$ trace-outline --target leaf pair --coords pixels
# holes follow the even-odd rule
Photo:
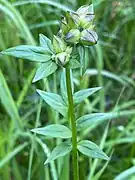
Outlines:
[[[109,157],[94,143],[90,141],[86,140],[83,140],[79,142],[77,147],[80,152],[85,155],[89,157],[103,159],[105,160],[109,160]],[[70,141],[66,141],[68,142],[64,142],[54,148],[50,155],[45,162],[45,166],[48,162],[49,163],[58,158],[64,156],[68,154],[72,151],[72,145]]]
[[[87,140],[84,140],[79,142],[77,147],[80,152],[85,155],[89,157],[102,159],[107,160],[109,160],[109,158],[96,144],[92,142]],[[51,161],[55,160],[60,157],[64,156],[68,154],[72,151],[72,146],[71,141],[66,141],[68,142],[63,142],[59,145],[55,147],[52,151],[50,155],[45,162],[45,166],[48,163],[53,162]]]
[[[42,97],[43,100],[55,110],[64,116],[64,117],[67,116],[68,108],[67,92],[66,85],[64,80],[65,78],[64,74],[62,74],[61,83],[61,92],[62,96],[59,95],[54,93],[46,92],[41,90],[37,90],[38,94]],[[96,88],[92,88],[81,90],[73,94],[73,98],[74,104],[75,106],[82,102],[84,100],[91,95],[102,88],[98,87]],[[73,91],[73,85],[72,87],[72,93]]]
[[[69,130],[66,126],[55,124],[41,128],[37,128],[32,130],[31,131],[41,135],[50,136],[48,137],[58,138],[67,139],[72,137],[72,133],[70,129]],[[103,159],[108,160],[109,160],[108,156],[95,144],[92,142],[87,140],[83,140],[79,142],[77,147],[78,149],[81,153],[90,157]],[[62,156],[64,156],[69,153],[72,149],[72,145],[70,139],[69,141],[63,142],[59,145],[55,147],[50,155],[46,161],[45,164],[49,163],[54,160]]]

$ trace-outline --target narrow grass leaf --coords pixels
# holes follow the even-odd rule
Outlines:
[[[111,72],[104,70],[103,69],[100,73],[105,77],[110,78],[108,79],[114,80],[118,82],[123,85],[126,85],[127,83],[125,80],[124,81],[120,75],[119,76]],[[96,69],[87,69],[85,73],[85,75],[91,76],[98,75],[98,70]]]
[[[29,45],[21,45],[19,46],[13,47],[1,52],[1,54],[6,55],[12,56],[15,57],[29,60],[37,62],[45,62],[50,60],[51,59],[51,55],[50,51],[49,51],[46,49],[42,47],[35,46]]]
[[[66,127],[67,126],[56,124],[52,124],[54,125],[50,125],[45,127],[32,129],[31,131],[36,133],[39,134],[52,137],[57,138],[62,138],[66,139],[67,138],[71,138],[72,135],[71,130]]]
[[[47,157],[47,159],[50,155],[50,150],[48,146],[43,142],[41,141],[42,140],[36,137],[36,140],[40,145],[44,151],[44,152]],[[58,180],[56,167],[54,162],[52,161],[50,164],[50,171],[52,178],[52,180]]]
[[[75,105],[80,103],[88,97],[97,91],[101,89],[101,87],[95,87],[97,88],[92,88],[81,90],[73,94],[75,95],[73,95],[74,103]]]
[[[29,43],[33,45],[37,44],[36,43],[27,25],[27,24],[20,13],[9,1],[5,0],[1,0],[0,3],[0,7],[1,11],[3,11],[10,19],[11,21],[12,19],[12,23],[14,23],[19,30],[19,32],[23,38],[24,39],[25,39],[27,43]]]
[[[46,159],[45,166],[48,162],[49,163],[58,158],[66,155],[69,153],[71,153],[69,152],[73,149],[72,148],[71,142],[64,142],[54,148],[47,160]]]
[[[55,63],[52,61],[47,61],[47,62],[40,64],[39,68],[37,69],[36,73],[32,82],[33,82],[33,83],[37,81],[45,78],[56,71],[57,67],[56,63]]]
[[[60,95],[53,93],[43,91],[39,90],[37,90],[38,94],[45,100],[45,102],[58,112],[62,114],[64,116],[68,115],[67,114],[68,109],[64,101]]]
[[[77,147],[80,152],[85,155],[90,157],[102,159],[107,160],[109,160],[109,158],[96,144],[90,141],[86,140],[83,140],[79,142]]]
[[[126,180],[130,179],[131,175],[134,175],[135,173],[135,166],[132,167],[124,171],[117,176],[116,176],[114,180]]]
[[[21,119],[18,112],[17,108],[12,96],[8,86],[6,82],[2,72],[1,71],[0,69],[0,99],[2,103],[2,104],[6,110],[10,117],[14,122],[16,126],[17,127],[21,127],[22,123],[21,124]]]
[[[60,9],[64,11],[70,11],[71,12],[72,11],[70,7],[69,9],[69,7],[58,2],[56,2],[52,0],[33,0],[35,1],[31,0],[26,0],[28,1],[24,0],[25,1],[22,0],[20,1],[18,1],[12,4],[15,6],[19,6],[27,4],[29,4],[34,3],[32,4],[36,3],[47,4],[51,6],[53,6]]]
[[[27,146],[29,144],[26,142],[22,144],[17,147],[12,151],[8,154],[7,154],[5,158],[0,161],[0,168],[1,168],[7,163],[10,161],[11,161],[12,157],[13,158]]]

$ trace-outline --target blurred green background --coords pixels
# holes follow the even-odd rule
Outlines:
[[[83,0],[10,0],[0,0],[0,51],[17,45],[24,44],[38,45],[38,34],[41,33],[52,39],[53,34],[57,33],[59,29],[59,21],[66,11],[71,9],[75,10],[86,3],[94,3],[96,30],[99,36],[99,43],[95,46],[86,50],[86,56],[88,64],[88,68],[83,81],[77,78],[79,72],[74,72],[74,79],[76,90],[91,87],[102,86],[103,90],[88,99],[83,103],[78,116],[86,113],[116,111],[121,112],[119,116],[111,121],[102,123],[98,126],[88,129],[80,134],[81,138],[86,137],[101,146],[112,159],[107,163],[105,161],[89,159],[83,156],[80,157],[80,180],[109,180],[115,179],[118,180],[135,180],[135,81],[135,9],[135,0],[95,0],[91,1]],[[53,146],[61,142],[58,140],[46,139],[33,136],[29,131],[36,126],[42,126],[53,123],[67,123],[57,113],[53,111],[44,103],[39,98],[35,93],[37,88],[44,89],[48,91],[59,92],[60,78],[59,72],[51,76],[47,80],[32,84],[31,82],[38,64],[0,55],[0,180],[22,180],[26,179],[39,180],[69,180],[72,172],[71,164],[68,157],[62,158],[49,166],[42,165]]]

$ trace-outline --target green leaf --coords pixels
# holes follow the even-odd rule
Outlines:
[[[109,158],[96,144],[90,141],[86,140],[83,140],[79,142],[77,146],[78,150],[83,154],[90,157],[102,159],[107,160],[109,160]]]
[[[7,55],[19,58],[26,59],[37,62],[45,62],[50,60],[52,55],[48,50],[42,47],[35,46],[29,45],[23,45],[19,46],[13,47],[1,52],[1,54]]]
[[[2,166],[4,166],[8,163],[11,162],[12,159],[16,157],[14,156],[18,156],[16,155],[21,152],[23,150],[24,150],[25,147],[29,145],[29,143],[28,142],[24,142],[24,143],[17,146],[16,148],[12,149],[12,151],[7,153],[4,158],[0,160],[0,169],[4,167]]]
[[[72,133],[71,130],[66,127],[67,126],[56,124],[52,124],[54,125],[50,125],[42,128],[36,128],[31,130],[31,131],[36,133],[39,134],[52,137],[57,138],[62,138],[67,139],[65,138],[70,138],[72,137]]]
[[[71,142],[64,142],[54,148],[47,160],[46,159],[45,166],[48,162],[49,163],[58,158],[66,155],[72,150],[72,147]]]
[[[88,97],[97,91],[101,89],[101,87],[95,87],[97,88],[92,88],[81,90],[75,93],[74,93],[73,97],[74,101],[74,104],[79,104],[80,103]]]
[[[53,93],[43,91],[39,90],[37,90],[38,94],[44,99],[46,103],[52,107],[54,109],[60,113],[64,116],[68,115],[67,114],[68,109],[64,101],[60,95]]]
[[[106,121],[113,119],[122,117],[126,117],[131,116],[135,114],[135,111],[133,110],[129,110],[127,111],[120,111],[116,112],[100,113],[96,113],[88,114],[79,118],[76,122],[77,124],[77,130],[81,130],[89,127],[91,129],[95,128],[98,125]]]
[[[79,130],[83,129],[87,127],[90,127],[94,125],[102,122],[106,120],[111,120],[109,119],[115,118],[117,117],[115,112],[111,112],[109,113],[94,113],[85,115],[79,118],[76,123],[77,123],[77,129]]]
[[[53,48],[52,45],[51,40],[42,34],[39,34],[40,44],[40,46],[44,47],[44,48],[49,50],[49,51],[53,52]]]
[[[74,69],[81,68],[83,66],[75,59],[70,59],[67,65],[65,66],[70,69]]]
[[[45,78],[56,71],[57,67],[56,63],[55,63],[52,61],[47,61],[47,62],[40,64],[39,68],[37,70],[34,78],[32,82],[35,82],[44,78]]]
[[[5,79],[3,74],[0,68],[0,99],[1,105],[2,107],[2,104],[5,109],[7,113],[13,121],[15,125],[15,126],[17,129],[22,126],[22,121],[20,116],[19,115],[18,110],[16,106],[16,104],[12,96],[12,94]]]

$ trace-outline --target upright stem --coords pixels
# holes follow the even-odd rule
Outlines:
[[[78,160],[77,145],[77,133],[76,124],[74,112],[73,96],[72,93],[71,80],[70,73],[70,69],[66,68],[66,79],[67,93],[68,97],[69,111],[69,116],[71,121],[72,133],[72,156],[73,170],[73,174],[74,180],[79,180],[78,164]]]

